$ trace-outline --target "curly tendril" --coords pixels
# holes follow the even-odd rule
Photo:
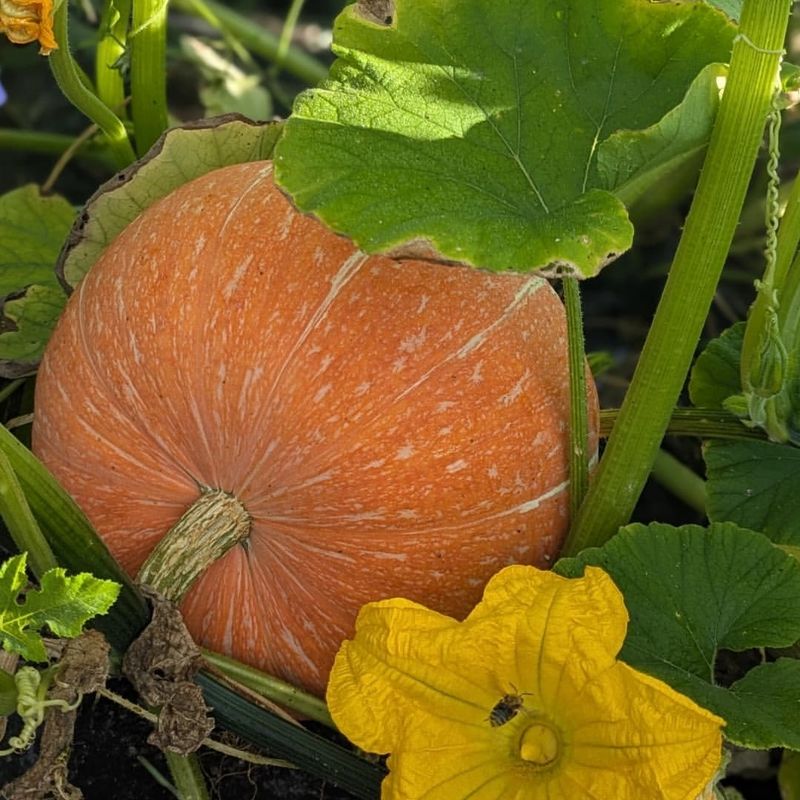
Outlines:
[[[37,730],[43,722],[46,710],[50,708],[57,708],[63,712],[75,710],[83,699],[80,693],[72,705],[63,699],[45,699],[49,681],[42,682],[42,673],[34,667],[21,667],[14,675],[17,692],[17,702],[16,711],[23,721],[23,726],[18,735],[8,738],[9,748],[0,751],[0,756],[6,756],[20,753],[28,749],[35,740]]]

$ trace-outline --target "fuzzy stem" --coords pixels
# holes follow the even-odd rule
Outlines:
[[[208,489],[194,502],[154,548],[143,565],[137,577],[138,582],[150,586],[174,603],[179,603],[200,575],[231,548],[247,539],[250,532],[250,517],[240,502],[230,494],[218,489]]]
[[[734,44],[728,81],[718,112],[703,170],[670,273],[632,382],[585,501],[572,528],[563,555],[572,556],[587,547],[600,546],[628,522],[652,466],[684,382],[732,240],[760,144],[788,22],[788,0],[744,0],[739,33]]]
[[[98,126],[107,139],[109,150],[114,160],[115,168],[122,169],[136,159],[124,125],[120,118],[103,103],[88,86],[69,50],[68,21],[68,2],[63,2],[54,15],[54,35],[60,46],[48,58],[52,73],[60,89],[68,100]]]

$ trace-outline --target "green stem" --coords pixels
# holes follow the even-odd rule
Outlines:
[[[0,128],[0,150],[16,151],[56,156],[60,155],[70,148],[75,142],[75,137],[62,134],[28,130]],[[102,141],[95,141],[83,143],[76,152],[76,156],[106,163],[110,162],[108,149]]]
[[[54,555],[35,519],[15,473],[8,458],[0,450],[0,513],[13,540],[20,552],[27,552],[29,563],[35,575],[39,577],[48,570],[58,565]]]
[[[130,49],[131,113],[134,124],[137,151],[140,156],[146,153],[168,126],[166,90],[166,58],[167,0],[134,0],[132,10],[132,29],[128,37]]]
[[[278,49],[275,60],[277,67],[281,68],[288,52],[291,40],[304,4],[305,0],[293,0],[285,18],[278,45]]]
[[[110,107],[124,117],[125,89],[124,81],[119,62],[125,56],[125,45],[131,10],[131,0],[105,0],[100,23],[101,36],[97,45],[95,59],[95,79],[99,98]]]
[[[172,0],[174,8],[201,18],[219,28],[224,28],[230,34],[234,36],[251,52],[273,62],[277,60],[280,48],[280,38],[223,4],[210,0]],[[281,68],[307,84],[314,86],[321,82],[328,74],[328,68],[316,59],[296,47],[289,47],[281,62]]]
[[[165,750],[164,754],[176,789],[181,800],[211,800],[198,758],[196,754],[182,755]]]
[[[680,408],[674,410],[669,421],[665,434],[677,436],[688,436],[706,439],[751,440],[766,441],[768,436],[760,429],[745,426],[738,417],[728,412],[717,409],[705,408]],[[600,438],[608,438],[620,414],[620,409],[601,409],[599,432]]]
[[[68,31],[68,2],[63,2],[54,15],[54,35],[60,46],[48,58],[51,69],[58,86],[69,101],[99,127],[107,140],[109,150],[116,169],[122,169],[135,160],[135,155],[130,143],[126,129],[121,119],[102,102],[86,84],[76,63],[70,53]]]
[[[585,501],[570,533],[563,555],[572,555],[589,546],[600,546],[628,522],[655,459],[693,357],[735,231],[762,136],[789,17],[787,0],[745,0],[740,21],[740,33],[734,44],[728,81],[718,112],[703,170],[670,273],[632,382]]]
[[[204,658],[210,665],[229,678],[270,700],[305,717],[312,719],[333,728],[335,727],[324,702],[288,683],[228,657],[204,649],[203,654]]]
[[[570,426],[569,430],[570,442],[570,518],[575,519],[588,489],[589,477],[588,442],[588,421],[586,371],[586,364],[580,292],[577,279],[573,277],[565,277],[562,282],[567,316],[569,369],[570,381]]]
[[[702,514],[706,513],[707,494],[705,481],[694,472],[669,453],[663,449],[658,451],[653,465],[652,474],[654,479],[687,505]]]

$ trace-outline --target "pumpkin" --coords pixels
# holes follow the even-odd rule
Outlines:
[[[274,184],[269,161],[220,168],[185,185],[146,210],[120,234],[73,293],[45,354],[37,382],[33,448],[89,517],[125,570],[142,578],[189,572],[176,594],[189,629],[198,642],[321,694],[338,645],[351,633],[358,608],[368,601],[402,595],[459,618],[469,612],[491,574],[513,561],[548,567],[557,555],[568,525],[568,377],[564,307],[545,279],[419,261],[370,256],[293,207]],[[233,520],[238,535],[190,568],[216,520]],[[196,532],[153,560],[166,531]],[[596,398],[591,388],[592,421],[596,424]]]

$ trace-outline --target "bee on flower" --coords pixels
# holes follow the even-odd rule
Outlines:
[[[501,571],[490,581],[479,604],[462,623],[401,598],[367,604],[360,612],[354,638],[343,645],[332,670],[326,698],[335,724],[353,743],[371,752],[388,753],[389,774],[382,784],[382,800],[497,800],[576,800],[586,798],[696,800],[713,782],[721,763],[723,720],[661,682],[617,660],[629,619],[620,592],[605,571],[588,566],[582,579],[569,579],[531,567],[515,566]]]
[[[41,55],[47,55],[58,47],[53,31],[54,0],[0,0],[0,34],[4,34],[13,44],[24,44],[38,41]]]

